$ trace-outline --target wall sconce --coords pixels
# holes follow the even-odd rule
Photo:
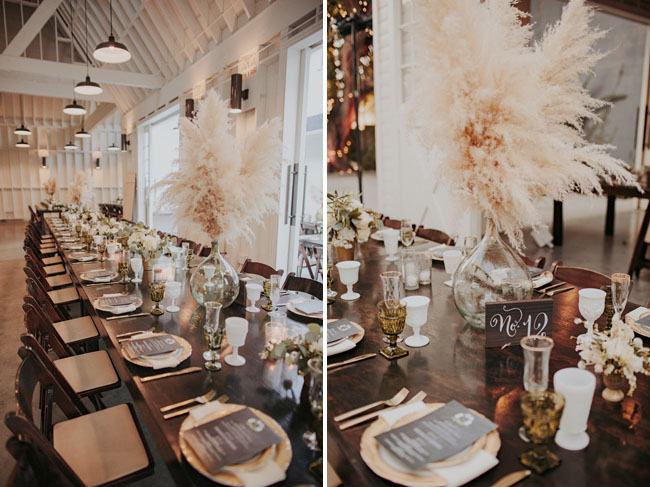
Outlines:
[[[185,117],[191,120],[194,118],[194,99],[190,98],[186,99],[185,100]]]
[[[127,140],[127,134],[123,134],[125,133],[121,134],[121,150],[122,152],[126,152],[128,149],[129,144],[130,146],[130,142],[131,141]]]
[[[249,93],[248,89],[242,90],[243,77],[242,74],[236,73],[231,75],[230,109],[230,113],[236,114],[241,112],[242,100],[247,100]]]
[[[38,156],[41,157],[42,161],[42,165],[41,168],[47,168],[46,158],[48,157],[49,153],[49,151],[45,149],[39,149],[38,152]]]
[[[93,151],[92,153],[92,157],[96,160],[95,165],[96,163],[95,168],[97,170],[101,170],[100,161],[100,159],[102,155],[101,151]]]

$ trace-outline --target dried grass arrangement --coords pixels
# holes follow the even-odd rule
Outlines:
[[[548,195],[559,201],[570,192],[592,193],[601,191],[601,181],[635,184],[624,162],[608,155],[609,146],[590,143],[584,138],[583,123],[587,119],[598,121],[596,110],[607,103],[593,98],[583,87],[580,77],[591,69],[603,54],[594,50],[594,43],[607,33],[589,26],[594,11],[581,0],[572,0],[564,7],[561,19],[554,25],[548,27],[541,41],[531,45],[532,27],[521,23],[526,14],[518,9],[514,0],[416,0],[416,16],[419,20],[416,35],[421,53],[412,81],[414,92],[408,103],[408,111],[423,144],[429,150],[440,150],[443,155],[437,169],[440,181],[449,187],[454,207],[465,211],[475,209],[492,218],[516,248],[522,245],[522,227],[540,222],[533,203],[541,196]]]
[[[282,144],[280,136],[280,121],[276,118],[268,121],[240,141],[230,132],[232,124],[226,102],[213,89],[199,105],[196,117],[193,122],[183,118],[180,121],[180,147],[176,170],[157,185],[163,188],[162,204],[172,209],[176,222],[189,227],[185,233],[191,238],[198,241],[210,241],[218,238],[230,243],[241,237],[251,240],[254,236],[251,226],[261,222],[264,215],[277,209],[282,157]]]

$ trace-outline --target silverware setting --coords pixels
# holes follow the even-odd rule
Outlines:
[[[151,381],[165,378],[175,376],[187,374],[201,371],[203,369],[200,367],[190,367],[185,369],[177,371],[163,373],[161,374],[140,378],[141,383],[147,382]]]
[[[390,399],[377,401],[358,408],[356,408],[333,418],[337,422],[345,420],[379,406],[387,406],[391,407],[399,405],[405,400],[409,393],[408,388],[403,388]]]
[[[510,487],[514,485],[525,478],[526,478],[533,472],[530,470],[521,470],[513,472],[502,477],[494,483],[493,483],[491,487]]]
[[[555,283],[554,285],[552,281],[551,282],[544,286],[540,286],[540,287],[535,289],[535,291],[541,294],[543,294],[552,289],[566,285],[566,282],[560,281]]]
[[[153,327],[147,330],[142,330],[133,332],[125,333],[120,335],[116,335],[116,338],[118,338],[118,343],[120,343],[131,340],[131,339],[136,338],[140,335],[151,332],[153,332],[155,328]]]
[[[568,287],[552,291],[548,293],[545,294],[548,296],[553,296],[574,289],[573,285]]]
[[[371,358],[375,357],[378,354],[374,353],[365,354],[355,357],[339,362],[327,365],[327,370],[331,370],[340,367],[351,364]]]
[[[340,430],[344,430],[349,428],[363,423],[378,416],[380,414],[387,411],[394,410],[397,406],[393,406],[371,413],[355,418],[340,424],[339,427]],[[415,403],[424,399],[427,395],[424,391],[420,391],[408,401],[403,405],[409,405]]]
[[[150,313],[138,313],[134,314],[129,314],[125,315],[113,316],[106,318],[107,321],[130,318],[141,317],[150,315]]]
[[[160,412],[164,413],[170,411],[179,407],[185,406],[191,404],[195,402],[202,404],[204,404],[212,400],[216,395],[216,390],[209,390],[206,394],[193,398],[179,402],[171,404],[167,406],[160,408]]]
[[[163,415],[163,417],[165,420],[180,416],[186,414],[187,414],[191,411],[196,408],[201,407],[201,405],[197,405],[199,406],[194,406],[170,413]],[[220,403],[225,403],[228,401],[229,397],[225,394],[216,399]]]

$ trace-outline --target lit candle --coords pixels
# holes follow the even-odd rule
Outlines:
[[[159,281],[163,279],[163,269],[161,268],[155,268],[153,269],[154,281]]]
[[[265,324],[265,338],[268,343],[277,344],[281,343],[282,341],[286,339],[287,330],[284,324],[280,322],[269,322]]]

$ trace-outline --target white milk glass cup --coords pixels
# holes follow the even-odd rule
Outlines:
[[[430,303],[430,298],[423,296],[409,296],[402,299],[401,303],[406,306],[406,324],[412,328],[415,333],[411,336],[407,337],[404,341],[405,344],[411,347],[421,347],[425,346],[430,342],[429,338],[420,334],[421,327],[426,323],[428,307]]]
[[[586,326],[589,334],[593,333],[594,322],[601,316],[605,308],[605,304],[606,292],[602,290],[594,288],[584,288],[579,291],[579,310],[586,322]]]
[[[116,242],[111,241],[106,246],[109,256],[108,260],[110,261],[114,261],[115,259],[114,255],[116,252],[118,247]]]
[[[233,353],[225,357],[225,362],[232,366],[243,366],[246,362],[245,358],[238,354],[238,349],[245,344],[245,340],[248,330],[249,323],[246,319],[239,317],[228,317],[225,321],[226,336],[229,344],[233,347]]]
[[[181,283],[177,281],[169,281],[165,283],[165,295],[172,299],[171,305],[166,307],[166,311],[171,312],[177,312],[181,309],[175,304],[175,300],[180,296],[181,290]]]
[[[340,282],[347,286],[347,292],[341,295],[341,299],[348,301],[356,300],[360,298],[360,294],[353,291],[353,285],[358,283],[360,262],[356,261],[343,261],[337,263],[336,266],[339,272]]]
[[[555,443],[566,450],[577,451],[586,448],[590,441],[589,436],[586,432],[588,419],[596,385],[596,379],[593,373],[579,368],[565,368],[556,372],[553,378],[554,389],[565,397],[565,404],[560,423],[559,429],[555,437]]]
[[[134,257],[130,259],[130,264],[135,276],[133,280],[131,281],[134,283],[140,283],[143,281],[140,277],[140,271],[141,271],[143,267],[143,263],[142,259],[139,255],[138,257]]]
[[[400,233],[398,230],[390,228],[386,228],[382,231],[382,235],[385,248],[388,255],[386,258],[387,261],[395,261],[398,259],[397,255],[399,241],[400,237]]]
[[[246,291],[247,297],[250,303],[250,307],[249,305],[245,310],[251,313],[256,313],[261,310],[255,306],[256,303],[260,298],[261,293],[263,289],[262,285],[255,283],[247,283],[245,287],[246,287]]]

